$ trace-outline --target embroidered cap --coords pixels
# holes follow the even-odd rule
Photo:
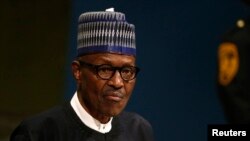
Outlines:
[[[77,56],[93,53],[100,53],[104,52],[122,54],[128,55],[132,55],[136,56],[136,52],[135,31],[135,26],[127,22],[125,18],[125,14],[108,10],[101,12],[89,12],[81,14],[79,18],[78,32],[77,43]]]

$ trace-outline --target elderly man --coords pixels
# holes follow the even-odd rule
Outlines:
[[[153,141],[153,134],[151,126],[144,118],[134,113],[123,112],[124,109],[132,93],[135,83],[137,74],[139,70],[135,63],[136,59],[135,32],[134,25],[127,22],[124,13],[109,11],[103,12],[90,12],[84,13],[79,17],[78,38],[77,56],[72,65],[73,75],[77,83],[77,90],[70,102],[54,108],[22,122],[11,135],[11,141]]]

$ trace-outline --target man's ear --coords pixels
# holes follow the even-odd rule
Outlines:
[[[72,69],[72,71],[73,75],[76,80],[80,80],[81,74],[80,69],[80,65],[78,61],[73,61],[71,65]]]

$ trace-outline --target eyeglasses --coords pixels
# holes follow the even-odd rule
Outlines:
[[[108,80],[112,78],[116,71],[117,69],[120,74],[121,78],[125,81],[129,81],[134,79],[139,71],[140,69],[138,67],[130,66],[118,67],[114,67],[110,65],[106,64],[96,65],[88,63],[78,60],[81,66],[86,66],[91,68],[94,69],[97,76],[104,80]]]

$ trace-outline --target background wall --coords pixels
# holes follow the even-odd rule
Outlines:
[[[124,12],[128,21],[136,25],[138,66],[142,69],[137,80],[137,86],[126,110],[138,112],[151,122],[155,132],[156,139],[164,141],[186,140],[199,141],[206,140],[207,124],[225,123],[222,109],[216,93],[216,53],[221,35],[234,26],[237,19],[245,17],[249,14],[249,10],[239,0],[192,0],[188,1],[184,0],[177,1],[173,0],[79,0],[69,1],[65,0],[37,1],[26,0],[21,2],[17,0],[8,1],[1,1],[1,16],[5,22],[1,22],[1,53],[0,102],[0,118],[4,121],[12,114],[11,118],[26,113],[13,121],[17,123],[24,117],[43,110],[65,99],[69,99],[76,90],[69,66],[75,55],[76,46],[77,20],[80,13],[88,11],[101,10],[112,7],[117,11]],[[12,128],[17,124],[13,124],[10,128]],[[0,133],[5,131],[0,129]]]
[[[70,17],[70,11],[71,5],[69,0],[0,0],[0,63],[1,61],[0,70],[0,141],[7,140],[8,135],[21,120],[26,117],[42,111],[56,104],[63,100],[64,90],[66,53],[68,48],[68,40]]]

